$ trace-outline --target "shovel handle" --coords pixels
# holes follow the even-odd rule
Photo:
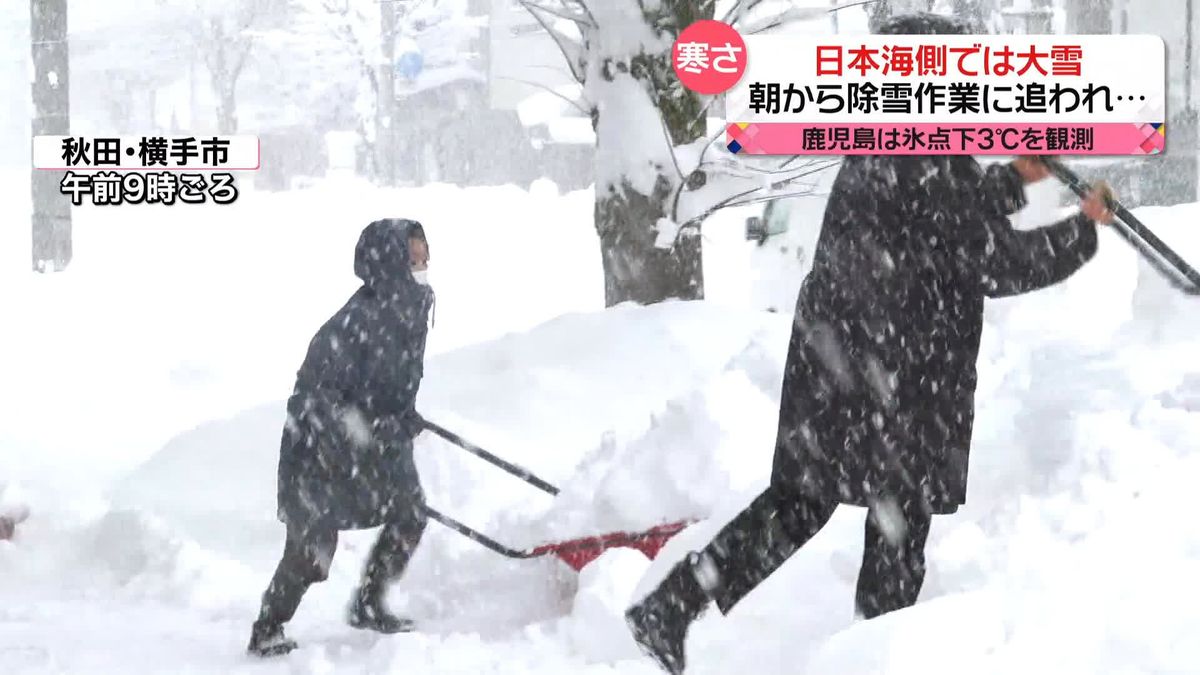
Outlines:
[[[517,477],[551,495],[556,495],[560,492],[557,487],[543,480],[526,469],[501,458],[468,441],[457,434],[425,419],[425,428],[455,445],[472,454]]]
[[[1149,261],[1177,287],[1190,295],[1200,295],[1200,273],[1158,237],[1114,197],[1107,200],[1109,208],[1118,218],[1116,231],[1147,257]],[[1082,199],[1087,196],[1092,187],[1056,158],[1042,155],[1041,160],[1057,178]]]
[[[429,518],[496,553],[512,559],[529,559],[544,556],[550,551],[528,551],[511,548],[445,514],[444,514],[426,505],[422,508]]]

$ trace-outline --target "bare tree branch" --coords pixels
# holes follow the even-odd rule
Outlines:
[[[788,178],[777,181],[766,187],[756,187],[730,196],[721,200],[698,215],[681,224],[681,229],[686,226],[699,224],[717,211],[725,208],[741,206],[784,198],[790,196],[801,196],[810,192],[800,192],[780,196],[775,190],[792,184],[804,177],[824,171],[837,165],[841,159],[821,163],[813,168],[809,168]],[[743,199],[755,194],[767,192],[759,198],[749,199]]]
[[[764,32],[773,28],[779,27],[794,21],[806,21],[824,17],[829,14],[829,10],[822,8],[809,8],[791,7],[786,10],[771,17],[754,22],[740,28],[740,32],[747,34],[755,34]]]
[[[572,77],[574,79],[572,74],[567,70],[565,70],[559,66],[544,64],[529,64],[522,69],[527,70],[547,70],[559,74],[565,74]]]
[[[813,189],[805,189],[792,192],[772,192],[752,199],[736,200],[725,205],[724,208],[734,208],[764,203],[779,200],[803,196],[810,196],[814,194]]]
[[[772,169],[763,168],[742,160],[740,155],[729,155],[724,158],[709,162],[701,161],[698,168],[703,168],[707,166],[718,167],[724,167],[733,166],[750,174],[767,175],[772,175],[786,172],[791,164],[808,156],[802,155],[793,155],[780,162],[779,166]],[[728,171],[725,175],[737,175]]]
[[[582,47],[560,32],[551,27],[544,17],[538,13],[538,7],[529,0],[518,0],[539,24],[555,41],[567,62],[573,77],[582,84],[586,76],[584,72],[582,58]]]
[[[764,0],[737,0],[733,6],[728,10],[722,20],[722,22],[732,25],[736,25],[737,19],[744,12],[750,12]]]
[[[523,79],[505,76],[499,76],[497,79],[505,80],[519,83],[535,87],[543,90],[563,100],[585,115],[590,116],[592,111],[582,105],[577,101],[563,94],[544,84]],[[590,102],[583,98],[584,103],[590,104]]]
[[[573,4],[579,7],[589,19],[590,25],[594,27],[600,27],[593,13],[585,0],[569,0]],[[564,0],[565,3],[568,0]]]
[[[707,167],[722,167],[734,164],[750,172],[755,172],[761,175],[774,175],[785,172],[789,165],[805,157],[804,155],[793,155],[784,160],[773,170],[761,169],[740,161],[737,155],[731,155],[727,158],[714,161],[706,161],[705,157],[710,149],[716,146],[717,142],[726,131],[722,129],[712,136],[701,152],[698,161],[696,170],[703,170]],[[726,171],[722,175],[737,177],[749,177],[747,176],[739,176],[733,172]]]
[[[723,22],[738,26],[740,32],[748,34],[756,34],[782,26],[791,21],[800,21],[817,19],[822,14],[829,14],[852,7],[873,4],[884,0],[858,0],[844,4],[840,4],[830,9],[792,7],[772,17],[760,20],[747,26],[738,25],[743,15],[743,5],[745,5],[744,12],[748,13],[763,2],[763,0],[740,0],[726,13]]]
[[[747,165],[740,165],[735,168],[739,170],[731,170],[728,165],[715,165],[718,167],[712,173],[725,177],[741,179],[768,179],[779,176],[788,174],[799,169],[795,168],[790,169],[781,167],[773,168],[764,168],[754,167]]]
[[[571,21],[579,25],[584,26],[596,27],[594,19],[590,18],[588,14],[581,12],[572,12],[564,8],[555,8],[533,0],[522,0],[522,4],[528,8],[533,8],[555,17]]]
[[[861,6],[878,3],[885,0],[857,0],[857,1],[844,4],[839,4],[830,10],[830,13],[857,6]]]
[[[793,162],[798,161],[803,155],[793,155],[782,162],[779,168],[782,169],[786,167]]]

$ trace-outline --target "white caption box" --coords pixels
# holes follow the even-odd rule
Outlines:
[[[38,169],[67,170],[152,171],[175,170],[257,170],[261,164],[260,141],[255,135],[181,135],[161,136],[149,135],[145,136],[38,136],[33,138],[32,154],[34,167]]]

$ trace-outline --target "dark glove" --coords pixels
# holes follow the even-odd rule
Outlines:
[[[411,439],[420,434],[425,428],[424,420],[415,411],[391,414],[377,419],[374,426],[377,437],[385,443],[402,439]]]
[[[424,431],[427,427],[426,420],[413,408],[411,408],[403,414],[400,419],[400,425],[407,435],[414,438]]]

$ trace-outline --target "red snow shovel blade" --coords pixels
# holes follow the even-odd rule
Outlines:
[[[579,538],[557,543],[545,544],[534,549],[530,552],[532,556],[553,555],[559,558],[577,572],[601,555],[604,551],[614,548],[626,547],[639,550],[650,559],[654,559],[669,539],[690,525],[693,521],[681,521],[657,526],[647,531],[635,533],[621,532]]]
[[[655,558],[669,539],[696,521],[685,521],[663,524],[646,531],[634,533],[622,532],[584,537],[561,542],[544,544],[532,549],[518,549],[507,546],[425,504],[422,508],[428,517],[485,547],[508,558],[523,560],[552,555],[565,562],[577,572],[608,549],[622,547],[635,548],[651,559]]]
[[[653,560],[669,539],[696,521],[681,521],[663,524],[642,532],[621,532],[583,537],[561,542],[545,544],[530,550],[513,549],[426,505],[424,509],[428,516],[455,531],[495,552],[513,559],[526,559],[550,555],[556,556],[578,572],[608,549],[625,547],[637,549]],[[502,459],[433,422],[425,420],[424,427],[453,444],[551,495],[559,495],[559,489],[522,467]]]

